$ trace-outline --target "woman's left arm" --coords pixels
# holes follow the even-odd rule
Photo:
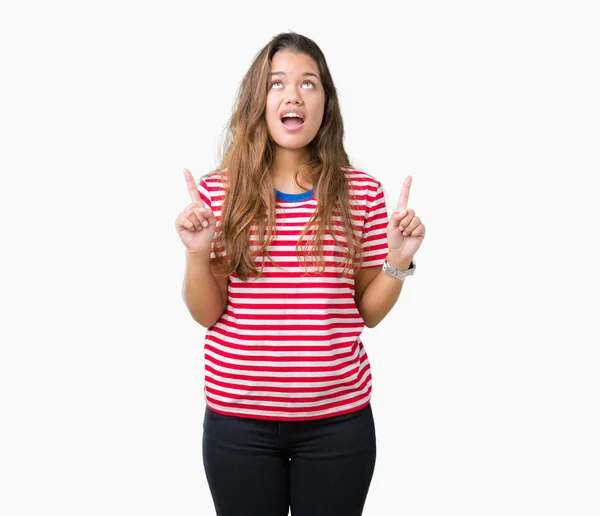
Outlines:
[[[395,211],[390,218],[387,228],[388,252],[387,261],[392,267],[402,270],[408,269],[424,238],[426,230],[420,218],[416,216],[414,209],[407,209],[412,177],[408,176],[404,182],[401,195]],[[366,326],[370,328],[375,327],[390,311],[398,299],[404,282],[388,275],[380,267],[359,269],[355,277],[355,302]]]

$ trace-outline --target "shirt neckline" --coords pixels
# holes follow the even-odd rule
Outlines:
[[[275,190],[276,199],[281,201],[290,202],[295,202],[308,200],[314,197],[314,189],[304,192],[296,194],[291,194],[282,192],[276,189]]]

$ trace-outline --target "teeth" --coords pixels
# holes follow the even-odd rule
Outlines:
[[[287,113],[281,118],[287,118],[294,117],[301,118],[300,116],[294,113]]]

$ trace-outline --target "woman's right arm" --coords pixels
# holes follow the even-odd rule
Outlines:
[[[175,222],[176,229],[186,248],[186,268],[183,289],[183,298],[190,313],[196,322],[207,328],[215,324],[223,313],[227,305],[227,296],[228,278],[217,276],[211,264],[211,248],[217,225],[216,219],[211,209],[202,201],[194,179],[189,170],[183,169],[191,202],[185,210],[179,214]]]
[[[187,307],[194,320],[204,327],[207,328],[215,324],[224,312],[227,305],[227,296],[228,278],[215,276],[210,260],[210,256],[205,253],[194,253],[186,250],[186,266],[183,290],[183,296]]]

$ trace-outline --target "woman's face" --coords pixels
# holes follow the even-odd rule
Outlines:
[[[284,50],[276,53],[272,59],[271,66],[270,87],[267,95],[266,120],[269,134],[276,144],[287,149],[300,149],[308,145],[315,137],[321,125],[323,119],[325,102],[325,95],[317,63],[308,55]]]

